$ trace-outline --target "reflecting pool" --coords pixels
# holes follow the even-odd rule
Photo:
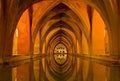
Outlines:
[[[69,54],[69,59],[62,65],[60,65],[55,62],[52,62],[55,60],[52,60],[48,57],[40,57],[37,59],[31,59],[12,64],[8,65],[9,64],[1,65],[0,68],[0,81],[120,81],[120,66],[118,65],[111,65],[111,63],[108,63],[85,58],[84,57],[70,56]]]

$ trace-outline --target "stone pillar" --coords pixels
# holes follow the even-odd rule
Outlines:
[[[110,38],[111,42],[110,51],[110,55],[113,56],[118,57],[120,53],[120,46],[119,42],[120,44],[119,34],[120,30],[119,32],[119,27],[112,27],[111,30],[112,28],[111,36],[111,40]]]
[[[6,9],[7,8],[6,4],[8,4],[3,0],[1,0],[0,3],[1,4],[0,7],[0,21],[1,19],[0,24],[0,60],[3,61],[10,60],[7,58],[6,57],[10,56],[8,57],[12,56],[12,52],[13,38],[13,32],[11,32],[12,25],[11,24],[10,25],[11,21],[8,22],[8,17]]]
[[[3,42],[5,42],[1,39],[3,39],[3,34],[2,33],[4,32],[3,23],[3,18],[4,20],[3,15],[3,0],[0,0],[0,63],[2,63],[2,59],[3,49]]]

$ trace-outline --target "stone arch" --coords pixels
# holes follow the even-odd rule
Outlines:
[[[36,28],[33,34],[33,42],[37,32],[40,28],[43,27],[43,25],[40,26],[36,26]],[[88,36],[88,32],[85,33],[86,38],[89,44],[89,38],[88,38],[89,36]],[[80,27],[82,27],[83,25],[82,23]],[[45,18],[43,17],[43,21],[44,21]],[[41,22],[41,24],[43,24],[43,22]],[[40,23],[37,24],[39,25]],[[46,23],[44,22],[44,24]],[[61,3],[60,3],[61,4]],[[40,22],[40,21],[39,22]],[[83,31],[84,32],[84,31]]]

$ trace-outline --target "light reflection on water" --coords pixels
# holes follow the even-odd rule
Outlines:
[[[59,65],[52,63],[53,62],[46,59],[47,58],[42,58],[38,60],[29,60],[31,61],[24,64],[16,66],[4,66],[4,65],[0,67],[0,81],[120,81],[120,67],[118,66],[110,66],[102,64],[95,62],[94,62],[89,59],[89,60],[78,57],[74,57],[76,58],[71,59],[71,63],[70,61],[64,65]]]

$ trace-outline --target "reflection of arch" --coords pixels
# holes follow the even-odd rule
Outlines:
[[[66,24],[70,25],[71,29],[69,27],[68,30],[70,30],[71,31],[73,29],[73,31],[72,31],[75,35],[80,35],[77,32],[74,32],[75,30],[77,30],[77,25],[75,29],[75,26],[70,25],[70,22],[72,22],[71,20],[68,22],[68,20],[62,20],[62,22],[65,22]],[[84,34],[87,33],[88,35],[85,36],[83,36],[86,37],[87,40],[87,43],[86,44],[89,43],[89,34],[88,34],[89,32],[86,32],[87,31],[87,28],[85,29],[86,30],[85,32],[84,31],[82,35]],[[55,36],[56,34],[52,35],[50,39],[47,40],[52,40],[52,39],[56,41],[52,41],[55,42],[54,44],[56,44],[57,40],[54,39],[57,39],[57,37]],[[68,39],[71,37],[69,36],[71,34],[67,32],[69,35],[65,35],[65,32],[66,32],[67,28],[66,29],[61,29],[63,33],[63,37],[65,38],[64,36],[69,36],[69,38]],[[46,31],[48,31],[48,32],[45,32],[46,35],[42,37],[46,40],[48,34],[49,34],[49,29],[46,28]],[[64,15],[65,14],[65,16],[71,17],[71,15],[67,13],[63,13],[59,15]],[[50,26],[47,27],[51,29],[50,31],[52,31],[53,29],[51,29],[51,27],[52,26],[50,22]],[[84,27],[85,26],[85,23],[82,23],[82,24],[84,24],[84,25],[80,25]],[[46,45],[46,47],[49,46],[49,43]],[[57,24],[59,24],[59,21],[61,23],[59,19]],[[83,31],[84,28],[82,29],[81,27],[80,30],[82,30]],[[65,43],[66,41],[65,40],[62,40]],[[58,17],[59,14],[58,15],[55,15],[55,17],[57,16]],[[34,35],[37,36],[37,35],[33,34],[33,37],[34,37]],[[109,32],[108,30],[109,28],[107,28],[107,31]],[[107,20],[103,22],[107,22]],[[56,23],[52,23],[52,24],[56,24]],[[104,16],[103,17],[101,16],[102,18],[104,18]],[[98,9],[94,7],[95,9]],[[45,16],[48,16],[45,14]],[[54,18],[54,17],[51,17],[51,18]],[[109,26],[106,26],[106,27],[109,27]],[[78,37],[76,37],[78,39],[79,36]],[[66,40],[67,40],[67,37],[66,37]],[[69,44],[72,44],[69,42]],[[57,51],[57,53],[60,51]],[[101,1],[99,0],[98,2]],[[80,14],[77,13],[78,15]],[[57,14],[56,12],[55,14]],[[46,24],[46,22],[44,22]],[[54,33],[56,33],[55,31]],[[64,56],[64,54],[62,56]],[[74,5],[72,6],[73,7]],[[47,19],[50,20],[50,19]],[[53,22],[53,21],[50,21]],[[57,22],[57,21],[54,21]],[[35,32],[38,33],[38,32]],[[56,35],[59,36],[59,35]],[[72,48],[72,45],[71,45]],[[59,56],[59,55],[56,55]],[[72,28],[72,27],[74,27]],[[38,30],[38,31],[40,31]],[[34,39],[34,40],[36,40]],[[43,41],[45,41],[43,40]],[[70,41],[68,40],[68,41]],[[75,42],[73,41],[73,42]],[[52,44],[50,43],[50,44]],[[74,46],[76,46],[74,45]],[[49,47],[49,48],[51,48]],[[47,51],[49,53],[49,52]],[[63,51],[62,52],[63,53]],[[61,56],[61,54],[60,55]],[[49,60],[47,59],[47,60]],[[102,1],[102,0],[101,0]],[[67,5],[68,5],[68,4]],[[74,7],[75,8],[75,7]],[[77,10],[77,9],[76,9]],[[49,11],[48,11],[49,12]],[[48,14],[49,14],[49,13]],[[100,14],[100,13],[99,14]],[[65,19],[65,18],[64,18]],[[81,18],[80,18],[81,19]],[[84,22],[84,21],[83,21]],[[41,22],[42,23],[42,22]],[[38,24],[39,24],[39,23]],[[81,23],[80,23],[81,24]],[[64,24],[65,25],[65,24]],[[54,25],[55,26],[55,25]],[[78,26],[79,27],[79,26]],[[97,26],[96,27],[97,27]],[[39,29],[39,28],[38,28]],[[33,30],[34,31],[34,30]],[[53,37],[53,38],[52,38]],[[55,38],[56,37],[56,38]],[[64,41],[65,41],[65,42]],[[42,46],[43,46],[43,45]],[[45,52],[46,52],[46,51]],[[61,53],[61,52],[60,52]],[[71,60],[71,59],[70,59]],[[69,61],[68,62],[69,62]]]
[[[56,45],[54,49],[54,57],[55,61],[59,64],[64,64],[66,62],[67,58],[67,49],[65,45],[61,43],[60,43]],[[63,53],[63,51],[64,51],[64,52]]]

